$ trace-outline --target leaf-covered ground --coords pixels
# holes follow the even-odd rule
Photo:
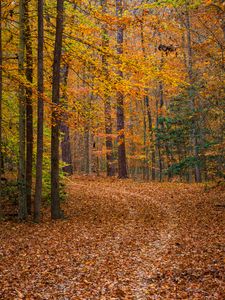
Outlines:
[[[128,180],[123,181],[115,179],[110,180],[101,178],[75,177],[68,183],[69,200],[63,205],[68,219],[61,221],[51,222],[45,211],[45,221],[39,225],[31,223],[19,224],[15,222],[1,222],[0,227],[0,299],[41,299],[55,299],[59,300],[74,299],[94,299],[98,300],[113,299],[225,299],[225,206],[225,193],[221,190],[213,190],[205,192],[203,186],[172,183],[139,183]]]

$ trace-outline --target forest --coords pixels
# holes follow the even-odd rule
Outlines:
[[[225,2],[221,0],[54,0],[0,0],[0,299],[62,299],[126,299],[224,299],[225,201]]]

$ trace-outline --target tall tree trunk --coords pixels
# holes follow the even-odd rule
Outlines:
[[[90,173],[90,134],[88,126],[85,126],[84,139],[84,171],[85,175],[90,175],[91,171]]]
[[[144,181],[145,179],[149,180],[149,150],[147,145],[147,126],[146,115],[148,119],[148,108],[146,104],[145,98],[148,97],[148,88],[145,88],[144,90],[146,94],[143,99],[143,116],[144,134],[144,145],[145,155],[144,168],[143,177]],[[142,13],[141,25],[141,42],[144,59],[146,59],[146,53],[144,35],[144,17]],[[151,146],[150,134],[148,137],[149,137],[150,144]],[[148,133],[150,132],[150,128],[148,128]]]
[[[91,108],[93,95],[92,90],[88,95],[87,97],[84,97],[86,114],[84,130],[83,139],[84,143],[83,145],[84,149],[83,151],[84,157],[83,161],[84,163],[83,167],[85,175],[90,175],[92,170],[91,151],[92,151],[91,146]],[[82,85],[83,89],[87,87],[87,82],[90,72],[90,68],[85,65],[83,69]]]
[[[125,142],[125,135],[124,131],[125,127],[124,104],[124,96],[122,91],[118,91],[117,94],[117,124],[118,146],[118,174],[119,178],[126,178],[128,177],[127,172],[126,151]],[[123,25],[119,24],[118,23],[117,34],[117,53],[120,57],[123,53],[123,46],[124,32]],[[122,0],[116,0],[116,14],[119,22],[122,16],[123,8]],[[121,69],[121,61],[119,58],[118,67],[118,75],[121,80],[123,77],[123,73]]]
[[[154,182],[156,178],[155,169],[155,158],[154,139],[153,128],[152,123],[152,119],[150,106],[149,101],[149,97],[148,92],[149,94],[149,90],[147,87],[145,90],[144,103],[146,107],[146,110],[148,122],[148,133],[150,146],[151,160],[151,178]],[[141,29],[141,40],[142,50],[144,57],[145,59],[146,57],[145,38],[144,35],[144,17],[142,14]]]
[[[143,126],[144,124],[143,133],[144,151],[145,158],[144,162],[143,171],[143,179],[149,181],[149,147],[147,145],[147,130],[146,109],[145,101],[144,100],[143,107]]]
[[[164,144],[167,161],[168,175],[168,181],[170,181],[172,177],[172,174],[170,169],[171,165],[171,161],[175,163],[172,153],[169,148],[168,142],[165,135],[165,137],[163,142]],[[164,86],[162,82],[161,81],[159,85],[160,103],[160,112],[159,116],[163,117],[161,113],[161,111],[164,105]],[[159,130],[161,129],[163,134],[166,134],[166,130],[164,120],[162,119],[160,123]],[[163,58],[162,60],[162,65],[163,63]]]
[[[148,121],[149,139],[150,144],[151,160],[151,178],[154,182],[156,178],[155,164],[156,160],[155,157],[154,140],[154,133],[152,123],[152,119],[150,106],[149,101],[149,97],[147,94],[145,97],[145,102],[147,113]]]
[[[28,86],[26,89],[26,190],[27,206],[28,214],[31,214],[31,207],[32,187],[32,175],[33,153],[33,118],[32,95],[32,88]],[[26,55],[26,78],[28,83],[32,84],[33,80],[33,64],[32,45],[30,28],[29,19],[29,10],[28,5],[29,1],[27,0],[25,2],[25,33]]]
[[[52,219],[57,219],[61,218],[60,202],[59,189],[59,125],[58,112],[60,100],[60,66],[62,50],[63,25],[63,6],[64,0],[57,0],[57,8],[56,31],[55,37],[54,56],[53,71],[52,94],[52,101],[53,105],[52,110],[52,121],[51,144],[51,215]]]
[[[194,83],[193,62],[193,56],[191,34],[190,14],[189,13],[189,1],[185,1],[185,15],[186,23],[187,45],[187,60],[188,76],[190,85],[189,89],[190,107],[193,114],[195,114],[195,98]],[[193,155],[195,159],[195,181],[197,182],[201,182],[201,173],[199,163],[199,155],[197,135],[196,121],[195,118],[192,124],[191,136],[193,149]]]
[[[43,58],[44,36],[43,10],[43,0],[38,0],[38,69],[37,73],[38,81],[38,102],[37,125],[37,147],[36,170],[36,183],[35,187],[34,210],[34,222],[40,222],[41,214],[41,209],[42,187],[42,176],[43,154],[43,127],[44,109],[43,98],[44,86],[43,63]]]
[[[70,135],[70,131],[68,126],[65,122],[61,122],[60,126],[60,130],[63,135],[63,137],[61,143],[62,156],[62,160],[66,165],[67,166],[63,166],[62,171],[67,175],[71,175],[73,174],[72,157],[71,152]]]
[[[98,152],[99,150],[99,139],[97,135],[95,143],[95,148],[97,153],[96,154],[96,168],[95,172],[96,170],[96,175],[99,176],[100,176],[100,161]]]
[[[91,151],[90,146],[91,142],[90,125],[90,119],[88,115],[88,118],[86,126],[85,124],[84,141],[84,156],[85,154],[84,160],[85,164],[84,166],[84,170],[86,175],[90,175],[91,173]],[[88,113],[89,115],[89,110]]]
[[[187,62],[186,39],[186,33],[185,31],[182,35],[182,46],[184,50],[183,53],[183,57],[184,65],[187,66]],[[190,183],[192,182],[192,167],[190,166],[188,166],[187,171],[186,177],[186,181]],[[192,142],[190,137],[188,143],[189,144],[190,142],[190,145],[188,145],[185,147],[184,158],[190,156],[189,146],[190,147],[192,147]]]
[[[114,176],[115,174],[115,169],[113,163],[114,158],[113,153],[112,131],[112,127],[111,106],[111,100],[108,89],[106,91],[104,99],[105,121],[106,144],[106,158],[107,176]],[[109,46],[109,35],[107,25],[105,22],[102,26],[102,47],[106,52]],[[102,64],[104,80],[107,82],[108,76],[108,66],[107,55],[103,53],[102,58]],[[102,11],[103,15],[107,13],[107,0],[101,0]]]
[[[72,157],[71,153],[70,134],[70,130],[68,125],[66,122],[68,118],[66,112],[65,112],[61,122],[60,125],[60,130],[63,136],[62,137],[61,145],[62,157],[62,161],[67,165],[62,167],[63,171],[64,172],[68,175],[72,175],[73,174]],[[64,87],[64,94],[62,97],[63,101],[63,105],[65,109],[68,107],[67,102],[67,98],[66,91],[69,68],[68,64],[65,64],[62,69],[62,83]]]
[[[18,177],[20,189],[19,203],[19,207],[18,216],[19,220],[26,220],[27,216],[27,212],[26,189],[26,181],[25,177],[26,173],[25,154],[25,120],[26,116],[25,103],[25,88],[23,83],[20,83],[19,86],[18,99],[19,97],[19,168]],[[24,71],[25,49],[25,4],[26,0],[20,0],[19,5],[19,30],[20,28],[19,40],[18,66],[20,77],[24,76]]]
[[[2,90],[3,86],[2,79],[2,66],[3,62],[2,51],[2,1],[0,0],[0,218],[1,220],[2,212],[2,195],[1,191],[2,191],[1,183],[2,171],[2,162],[3,158],[2,151]]]
[[[159,135],[160,127],[159,121],[160,117],[160,115],[161,95],[159,100],[158,98],[156,101],[156,130],[157,134],[156,139],[156,148],[158,153],[158,157],[159,173],[159,181],[161,182],[163,178],[163,173],[162,175],[163,169],[163,161],[161,147],[161,143]]]

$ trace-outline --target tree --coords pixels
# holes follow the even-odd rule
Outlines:
[[[19,219],[24,221],[27,217],[27,213],[31,214],[31,200],[32,178],[32,168],[33,146],[33,123],[32,100],[32,88],[28,85],[32,83],[33,77],[33,67],[31,39],[31,35],[29,21],[28,4],[28,0],[21,0],[19,5],[20,17],[19,23],[20,27],[19,52],[18,56],[20,81],[19,88],[19,118],[20,116],[19,125],[19,180],[20,190],[19,213]],[[27,81],[24,85],[24,77],[25,77]]]
[[[20,189],[19,203],[19,207],[18,218],[21,220],[26,220],[27,216],[27,209],[26,186],[26,164],[25,160],[26,155],[25,150],[26,143],[25,132],[26,131],[25,126],[26,117],[25,102],[25,89],[24,84],[22,81],[24,77],[25,51],[25,45],[26,47],[25,39],[26,41],[25,32],[25,10],[26,0],[20,0],[19,5],[19,26],[20,30],[19,41],[18,66],[20,78],[21,81],[19,85],[18,97],[19,99],[19,168],[18,177]]]
[[[43,156],[43,128],[44,108],[43,99],[44,87],[43,64],[43,58],[44,36],[43,10],[43,0],[38,0],[38,68],[37,72],[38,84],[38,102],[37,125],[37,147],[36,170],[36,183],[35,187],[34,210],[34,222],[40,222],[41,212],[42,185],[42,178]]]
[[[106,89],[104,97],[105,129],[106,137],[106,158],[107,176],[114,176],[115,174],[115,169],[113,163],[114,158],[113,153],[112,131],[112,127],[111,106],[111,98],[109,94],[109,92],[106,87]],[[106,23],[105,22],[102,26],[102,46],[105,52],[106,51],[107,51],[109,47],[109,38],[108,27]],[[107,55],[103,53],[102,58],[102,66],[104,79],[107,85],[108,75],[108,67]],[[103,16],[107,13],[107,0],[101,0],[101,4]]]
[[[149,102],[149,89],[147,88],[145,88],[144,103],[145,108],[146,106],[146,113],[148,122],[148,136],[150,145],[151,163],[151,178],[154,182],[156,178],[155,165],[155,158],[154,139],[153,126],[152,121],[152,117],[151,110]],[[145,17],[144,19],[144,14],[142,11],[142,17],[140,26],[141,30],[141,42],[142,50],[144,57],[145,60],[146,58],[146,51],[145,42],[144,25]]]
[[[66,165],[62,168],[64,173],[68,175],[72,175],[73,173],[72,160],[71,150],[70,139],[70,131],[69,127],[67,123],[68,119],[67,113],[63,112],[60,124],[60,130],[62,134],[61,148],[62,154],[62,160]],[[68,109],[68,105],[67,101],[68,101],[66,92],[67,84],[69,69],[69,65],[66,63],[61,69],[62,79],[62,83],[64,91],[63,92],[62,99],[63,103],[62,104],[65,110]]]
[[[193,56],[192,45],[191,32],[191,28],[189,10],[189,1],[185,1],[185,15],[186,23],[187,45],[187,62],[188,76],[190,85],[189,90],[190,108],[193,114],[195,114],[195,103],[196,99],[195,98],[195,94],[194,81],[195,81],[193,69]],[[196,182],[200,182],[201,180],[201,175],[199,163],[200,163],[199,158],[199,148],[197,136],[197,124],[195,120],[196,119],[194,119],[191,130],[191,137],[193,150],[193,154],[195,161],[195,178]]]
[[[205,181],[224,177],[224,33],[224,6],[222,1],[175,0],[153,1],[92,0],[88,1],[67,1],[64,7],[62,1],[58,3],[57,19],[54,11],[57,1],[43,0],[38,1],[38,16],[32,0],[2,1],[1,33],[0,74],[0,153],[1,166],[4,157],[4,170],[0,169],[0,176],[3,172],[7,175],[2,186],[3,194],[7,193],[10,181],[5,185],[6,180],[14,177],[18,165],[18,183],[15,188],[19,188],[19,219],[24,220],[31,211],[32,169],[36,172],[34,207],[34,220],[40,222],[41,198],[50,198],[50,179],[52,198],[52,218],[60,218],[59,188],[60,158],[64,164],[61,169],[68,174],[72,173],[72,159],[76,172],[89,174],[94,170],[98,175],[107,170],[108,177],[114,175],[118,164],[119,178],[126,178],[129,171],[131,177],[155,180]],[[32,108],[36,110],[36,102],[31,100],[37,95],[38,100],[37,111],[33,116]],[[36,156],[36,166],[32,168],[32,156]],[[33,136],[37,142],[37,152],[33,147]],[[37,63],[34,54],[38,48]],[[45,55],[43,63],[43,50],[45,46]],[[37,94],[34,87],[38,83]],[[51,56],[54,51],[54,64]],[[48,99],[52,92],[52,101]],[[51,162],[51,173],[48,171]],[[43,1],[45,13],[43,17]],[[62,12],[66,18],[64,23]]]
[[[28,214],[31,214],[31,208],[32,186],[32,177],[33,155],[33,118],[32,95],[32,88],[28,84],[32,85],[33,79],[33,60],[32,45],[30,25],[29,16],[29,10],[28,5],[29,1],[27,0],[25,3],[25,37],[26,59],[26,74],[27,84],[25,92],[26,108],[26,192],[27,206]]]
[[[63,13],[64,11],[63,6],[64,0],[57,0],[57,8],[56,29],[55,38],[54,53],[54,57],[52,79],[52,115],[51,148],[51,213],[52,219],[57,219],[61,218],[60,202],[59,189],[59,135],[60,131],[59,129],[60,125],[59,116],[60,91],[60,66],[62,50],[63,26]]]
[[[128,177],[127,170],[126,155],[125,138],[125,131],[124,133],[125,127],[124,104],[124,96],[122,91],[118,90],[117,93],[117,124],[118,146],[118,174],[119,178],[126,178]],[[122,0],[116,0],[116,14],[118,19],[117,36],[117,53],[119,57],[123,54],[123,47],[124,31],[123,24],[120,24],[123,11],[123,7]],[[121,58],[119,58],[118,61],[118,76],[120,81],[122,80],[123,76],[123,72],[121,68]]]
[[[2,209],[1,205],[2,195],[1,191],[2,191],[1,185],[2,171],[3,171],[2,166],[3,155],[2,154],[2,91],[3,87],[2,80],[2,67],[3,63],[2,50],[2,1],[0,1],[0,219],[2,214]]]

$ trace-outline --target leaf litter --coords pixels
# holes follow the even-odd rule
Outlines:
[[[203,185],[175,183],[144,183],[125,180],[79,176],[75,176],[67,182],[68,200],[62,205],[68,219],[59,221],[49,221],[49,212],[45,210],[45,218],[42,224],[7,222],[0,223],[0,299],[57,299],[61,300],[74,299],[94,299],[98,300],[117,299],[132,300],[165,299],[224,299],[225,283],[225,255],[225,208],[218,209],[218,204],[222,205],[225,201],[225,190],[215,190],[205,191]]]

